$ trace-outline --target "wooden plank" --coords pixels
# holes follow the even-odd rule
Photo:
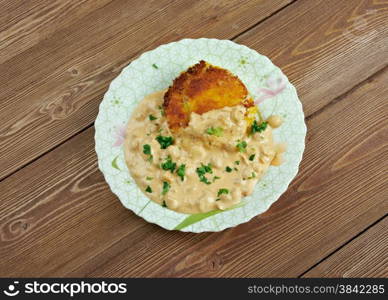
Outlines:
[[[75,134],[92,123],[97,115],[98,105],[110,81],[137,55],[158,45],[187,37],[214,37],[222,39],[229,39],[244,31],[293,0],[283,0],[274,2],[253,0],[241,2],[236,0],[218,1],[183,1],[153,0],[144,5],[144,1],[134,1],[118,0],[108,4],[102,9],[98,9],[76,22],[58,30],[50,36],[10,59],[0,65],[0,118],[3,122],[0,131],[0,151],[4,154],[0,170],[1,179]],[[0,57],[13,51],[12,47],[0,52]]]
[[[364,80],[388,64],[388,2],[368,0],[344,1],[331,0],[319,1],[302,0],[296,2],[278,13],[275,18],[271,18],[239,37],[236,41],[244,44],[271,58],[287,75],[292,82],[298,86],[298,94],[302,97],[305,112],[309,115],[340,95],[349,88]]]
[[[308,119],[308,143],[300,173],[289,189],[269,211],[247,223],[219,233],[194,234],[168,231],[146,222],[124,209],[110,192],[100,172],[96,170],[96,158],[93,147],[94,130],[90,128],[0,183],[0,256],[0,275],[17,276],[170,276],[178,277],[199,276],[297,276],[383,215],[388,209],[385,199],[386,183],[384,172],[387,168],[386,153],[388,123],[384,111],[387,90],[388,69],[375,77],[353,91],[344,98]],[[25,264],[17,264],[22,258]]]
[[[386,217],[354,240],[322,262],[304,275],[303,277],[347,277],[357,277],[388,278],[388,217]]]
[[[6,1],[0,5],[2,12],[0,16],[0,64],[21,53],[27,49],[48,38],[59,29],[64,28],[81,19],[95,10],[101,8],[113,0],[104,0],[92,1],[84,0],[80,1],[60,0],[31,0],[29,1]]]
[[[160,12],[148,15],[139,8],[126,9],[127,2],[115,2],[105,7],[103,13],[96,12],[39,44],[1,65],[7,72],[0,72],[0,99],[5,99],[0,111],[0,119],[7,119],[0,134],[0,149],[7,155],[0,169],[0,179],[6,176],[92,123],[96,116],[98,104],[110,80],[136,55],[159,44],[185,37],[204,37],[229,38],[291,1],[272,2],[268,1],[259,2],[251,1],[239,5],[234,1],[205,4],[191,1],[187,4],[173,3],[165,6]],[[283,68],[297,86],[308,114],[320,108],[332,99],[366,78],[387,64],[387,6],[380,2],[364,1],[309,1],[299,0],[236,40],[270,56],[277,65]],[[134,11],[139,12],[134,16],[122,15],[117,12]],[[85,44],[85,36],[94,37]],[[122,22],[132,22],[123,29]],[[363,19],[365,26],[357,26]],[[193,12],[202,18],[194,18]]]

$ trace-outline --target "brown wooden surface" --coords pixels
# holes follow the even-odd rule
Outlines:
[[[316,0],[278,1],[175,1],[114,1],[30,1],[25,5],[12,1],[3,1],[6,14],[0,15],[0,129],[0,149],[1,153],[0,184],[0,276],[212,276],[243,277],[260,276],[385,276],[388,267],[386,230],[387,198],[387,150],[388,36],[388,3],[381,1],[320,1]],[[185,37],[209,37],[234,39],[270,57],[289,77],[296,86],[305,110],[308,129],[306,150],[299,174],[287,191],[268,211],[247,223],[219,233],[193,234],[167,231],[146,222],[123,208],[111,192],[97,168],[92,125],[97,113],[97,107],[109,83],[127,63],[147,49]],[[364,258],[360,263],[358,253]]]
[[[353,242],[345,246],[326,260],[315,267],[304,275],[304,277],[381,277],[388,278],[388,268],[386,268],[388,261],[388,237],[387,233],[388,229],[388,217],[386,217],[354,240]]]

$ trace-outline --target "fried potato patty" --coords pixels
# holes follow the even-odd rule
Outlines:
[[[248,96],[248,92],[245,86],[238,77],[227,70],[210,64],[202,60],[177,77],[164,95],[164,101],[163,106],[170,129],[174,131],[187,126],[190,120],[190,114],[194,112],[202,114],[211,110],[218,109],[228,106],[235,106],[241,104],[249,108],[254,105],[252,99]]]

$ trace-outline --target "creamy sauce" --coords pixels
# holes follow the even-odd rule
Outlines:
[[[250,127],[245,116],[246,108],[239,105],[210,111],[201,115],[192,112],[189,125],[175,134],[171,133],[166,120],[160,108],[163,102],[164,91],[159,91],[146,97],[139,103],[127,125],[126,136],[124,145],[125,157],[129,171],[139,187],[150,199],[173,210],[184,213],[201,213],[219,209],[224,210],[240,202],[242,198],[251,194],[257,181],[263,176],[270,165],[281,165],[281,155],[285,150],[285,145],[273,143],[272,129],[281,125],[281,119],[277,116],[272,116],[267,119],[268,124],[264,131],[248,134]],[[160,136],[173,136],[174,143],[163,150],[156,138]],[[169,157],[176,165],[173,172],[162,169],[161,164],[167,162]],[[211,172],[206,172],[201,178],[197,169],[210,164]],[[177,170],[181,165],[185,165],[185,173],[183,179],[177,174]],[[144,154],[144,145],[149,145],[150,154]],[[163,181],[168,183],[170,189],[163,189]]]

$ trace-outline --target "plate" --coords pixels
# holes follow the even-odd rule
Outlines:
[[[98,165],[112,191],[119,199],[124,206],[149,222],[154,223],[168,230],[178,230],[192,232],[219,231],[241,224],[266,211],[286,190],[292,179],[296,176],[305,146],[306,129],[302,105],[298,98],[296,90],[283,73],[266,57],[247,47],[228,40],[202,39],[186,39],[160,46],[153,50],[146,52],[127,66],[111,83],[99,107],[99,111],[95,124],[95,148],[98,158]],[[138,187],[128,171],[124,158],[123,143],[125,126],[137,104],[148,94],[167,88],[180,73],[200,60],[204,60],[212,64],[229,70],[240,78],[256,101],[264,117],[274,114],[281,115],[284,120],[283,125],[274,131],[275,141],[287,143],[287,151],[284,155],[285,162],[280,167],[270,167],[265,176],[257,183],[253,193],[235,207],[224,211],[218,210],[206,213],[189,215],[169,210],[150,200]]]

